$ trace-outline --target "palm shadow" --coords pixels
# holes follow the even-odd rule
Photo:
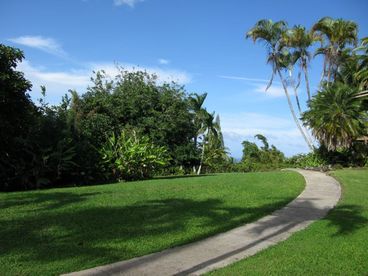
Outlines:
[[[368,221],[367,217],[362,214],[364,210],[363,210],[362,206],[350,204],[342,204],[333,209],[325,219],[329,221],[329,226],[334,226],[338,228],[336,232],[333,236],[347,235],[356,231],[361,228],[368,227]]]
[[[283,198],[271,204],[267,204],[257,207],[244,208],[224,206],[223,201],[218,199],[195,200],[183,198],[171,198],[162,200],[154,200],[138,202],[132,205],[120,207],[90,207],[86,206],[82,209],[66,209],[51,213],[46,211],[36,212],[31,216],[21,216],[16,219],[0,219],[0,256],[6,257],[15,254],[20,254],[20,258],[27,264],[34,262],[46,264],[62,260],[78,259],[78,265],[72,269],[79,270],[92,266],[130,258],[195,241],[232,228],[246,222],[253,221],[273,211],[290,202],[293,198]],[[89,195],[77,199],[71,193],[69,199],[65,199],[68,193],[56,193],[64,197],[55,199],[55,195],[46,196],[41,194],[35,194],[32,202],[45,202],[54,199],[47,208],[57,208],[81,200],[85,200]],[[62,262],[55,272],[59,273],[66,272]],[[192,224],[189,228],[188,224]]]

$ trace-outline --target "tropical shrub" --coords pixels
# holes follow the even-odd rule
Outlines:
[[[113,133],[108,139],[100,151],[103,160],[102,164],[105,168],[108,175],[109,176],[119,180],[130,180],[145,179],[150,177],[158,170],[168,164],[169,159],[165,147],[154,145],[147,136],[138,136],[136,131],[123,131],[117,136]]]
[[[336,83],[330,84],[326,83],[323,87],[313,98],[309,103],[309,110],[303,113],[302,118],[306,126],[310,127],[314,136],[318,139],[321,144],[331,151],[335,151],[339,149],[347,149],[351,147],[354,140],[366,134],[366,123],[368,120],[368,113],[362,107],[362,99],[357,97],[358,89],[342,83]]]

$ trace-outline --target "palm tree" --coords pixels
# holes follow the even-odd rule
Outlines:
[[[284,21],[273,22],[272,20],[261,20],[256,23],[256,25],[246,34],[246,38],[252,38],[253,42],[259,41],[264,42],[268,51],[267,55],[268,55],[267,61],[272,67],[272,75],[269,83],[266,90],[271,86],[275,74],[278,74],[280,78],[288,103],[290,111],[295,122],[304,139],[311,150],[314,148],[306,136],[295,113],[288,91],[286,82],[283,77],[281,71],[289,66],[285,61],[285,50],[282,43],[282,37],[286,30],[287,26]]]
[[[204,155],[203,163],[207,165],[210,168],[215,168],[222,165],[226,162],[229,162],[230,160],[228,153],[228,149],[226,148],[225,148],[222,131],[221,130],[220,118],[219,115],[217,115],[214,122],[215,123],[216,131],[214,132],[210,132],[210,133],[207,140],[208,142],[206,146],[206,152]]]
[[[194,138],[195,149],[197,146],[198,135],[200,135],[201,123],[206,115],[207,112],[203,107],[204,102],[207,96],[207,93],[206,93],[199,95],[195,93],[189,97],[189,105],[191,109],[194,114],[193,122],[196,130],[196,134]]]
[[[338,82],[328,86],[326,84],[322,89],[309,103],[309,110],[302,115],[302,119],[312,130],[313,135],[320,141],[320,143],[326,146],[328,150],[345,149],[350,147],[355,139],[366,134],[366,129],[365,125],[368,119],[367,112],[362,109],[361,98],[356,97],[358,92],[357,88]]]
[[[359,82],[359,86],[360,90],[367,90],[368,88],[368,37],[364,37],[366,38],[363,38],[360,46],[354,49],[354,52],[361,51],[362,51],[362,54],[358,55],[357,56],[357,57],[359,61],[359,66],[355,73],[354,74],[354,78]]]
[[[309,83],[308,70],[308,64],[311,58],[311,54],[307,49],[314,43],[315,39],[311,33],[306,30],[304,26],[298,25],[286,31],[284,37],[283,35],[283,40],[286,45],[291,48],[294,49],[293,54],[293,62],[299,62],[300,72],[304,73],[304,75],[308,99],[309,100],[311,99],[311,95]],[[297,83],[296,88],[300,85],[300,74],[299,72],[298,81],[298,85]]]
[[[328,82],[331,82],[332,78],[336,76],[340,62],[341,55],[344,49],[347,45],[356,45],[357,41],[357,34],[358,28],[356,23],[352,21],[340,19],[334,19],[330,17],[324,17],[317,22],[312,28],[311,33],[320,39],[321,43],[321,47],[316,51],[315,55],[322,54],[324,55],[324,66],[321,81],[326,77]]]
[[[206,113],[202,113],[205,115],[202,120],[202,126],[200,130],[200,132],[202,135],[202,150],[200,164],[197,172],[198,176],[201,172],[202,167],[205,153],[205,150],[206,144],[212,144],[210,143],[214,141],[213,140],[218,138],[220,131],[220,127],[218,123],[214,120],[214,112],[209,114],[206,110]]]

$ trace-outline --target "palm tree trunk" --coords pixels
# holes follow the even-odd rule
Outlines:
[[[302,113],[299,100],[297,92],[297,89],[292,76],[292,70],[289,69],[288,72],[289,70],[289,76],[292,82],[292,85],[294,93],[296,100],[297,105],[299,113],[300,114]]]
[[[330,59],[328,66],[327,79],[329,83],[331,81],[331,77],[332,63]]]
[[[308,70],[306,65],[303,65],[304,76],[305,78],[307,93],[309,102],[311,100],[311,96],[309,83]]]
[[[202,153],[201,156],[200,165],[197,172],[197,175],[200,175],[203,162],[205,149],[205,138],[203,141]]]
[[[313,151],[313,147],[311,144],[308,140],[304,132],[296,115],[290,99],[289,93],[288,93],[286,85],[281,73],[280,69],[278,67],[277,71],[278,73],[283,86],[284,91],[287,98],[288,104],[293,118],[296,124],[304,139],[311,151],[312,149]]]
[[[327,73],[326,70],[327,72],[327,58],[326,56],[324,57],[323,68],[320,81],[319,86],[321,88],[323,80]]]

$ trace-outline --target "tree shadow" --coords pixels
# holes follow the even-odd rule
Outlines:
[[[201,175],[179,175],[163,176],[155,176],[153,179],[153,180],[158,179],[173,179],[190,178],[197,178],[204,177],[215,176],[215,174],[203,174]]]
[[[342,204],[333,209],[325,219],[329,221],[329,225],[338,227],[337,232],[332,236],[346,235],[352,233],[361,228],[368,227],[368,221],[367,217],[363,216],[362,214],[364,210],[362,206],[349,204]]]
[[[111,262],[126,259],[205,238],[219,232],[225,231],[246,222],[253,221],[273,211],[290,202],[293,198],[285,198],[271,204],[267,204],[257,207],[244,208],[224,206],[223,201],[218,199],[195,200],[182,198],[172,198],[163,200],[142,201],[129,206],[117,207],[92,207],[85,206],[81,209],[66,209],[54,212],[35,212],[33,216],[25,216],[14,219],[0,219],[0,257],[16,255],[28,265],[38,263],[44,263],[36,269],[48,269],[47,264],[62,260],[76,260],[77,264],[73,267],[73,271]],[[36,193],[33,202],[55,201],[47,208],[56,208],[79,200],[71,194],[64,193],[58,194],[62,199],[54,195],[47,196]],[[63,267],[64,263],[60,261],[60,266],[51,273],[58,273],[67,272],[68,268]],[[65,199],[68,195],[71,199]],[[43,271],[37,271],[39,275]]]
[[[3,210],[14,207],[19,207],[28,205],[32,205],[43,206],[36,209],[32,209],[32,211],[38,210],[42,210],[62,208],[68,205],[75,203],[81,202],[87,200],[89,197],[97,195],[103,192],[83,193],[79,194],[67,192],[49,192],[45,193],[41,192],[30,192],[25,195],[23,194],[10,194],[5,201],[0,201],[0,209]]]
[[[267,248],[265,242],[274,240],[283,240],[292,233],[303,229],[309,225],[314,221],[322,218],[330,223],[331,226],[338,226],[338,231],[331,236],[345,235],[353,232],[368,225],[368,219],[362,215],[363,207],[356,205],[342,205],[338,206],[334,209],[325,217],[324,216],[329,212],[329,208],[320,208],[312,202],[319,199],[307,198],[301,200],[297,199],[287,206],[273,213],[270,217],[262,219],[256,222],[253,227],[247,230],[242,230],[242,236],[253,236],[254,238],[248,243],[235,249],[232,249],[216,257],[196,265],[174,275],[186,275],[198,272],[207,267],[236,255],[247,250],[258,247],[262,249]],[[128,263],[119,267],[120,271],[128,271],[133,266]],[[149,256],[141,261],[146,264],[154,260],[154,256]],[[139,258],[136,264],[139,265]]]

